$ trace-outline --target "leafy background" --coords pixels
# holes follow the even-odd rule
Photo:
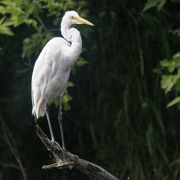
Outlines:
[[[66,145],[69,151],[95,163],[103,167],[121,179],[131,178],[135,180],[154,179],[162,180],[169,179],[180,179],[180,160],[179,145],[180,133],[179,108],[180,72],[179,68],[180,64],[180,0],[150,0],[146,2],[136,0],[132,1],[128,0],[124,1],[92,0],[88,1],[64,0],[59,1],[55,0],[0,0],[0,7],[0,123],[0,179],[6,180],[31,179],[45,180],[50,179],[85,179],[89,178],[75,170],[41,170],[42,165],[51,163],[54,159],[40,141],[36,134],[35,123],[31,113],[31,104],[30,89],[33,66],[40,52],[49,39],[55,36],[60,36],[59,28],[61,19],[65,11],[74,9],[83,17],[95,24],[94,28],[84,25],[74,26],[81,31],[83,42],[83,50],[79,59],[72,69],[69,86],[63,100],[64,107],[64,126]],[[53,127],[57,141],[61,142],[57,119],[58,108],[56,99],[50,108],[50,115],[53,120]],[[46,118],[41,118],[38,122],[45,132],[49,135]]]

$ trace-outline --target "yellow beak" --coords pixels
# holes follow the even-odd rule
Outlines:
[[[93,26],[95,25],[90,22],[82,18],[77,16],[73,16],[72,18],[73,18],[80,22],[81,23]]]

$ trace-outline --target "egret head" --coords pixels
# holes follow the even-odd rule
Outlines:
[[[67,11],[64,16],[62,22],[62,23],[66,23],[69,27],[73,24],[85,24],[89,25],[94,26],[92,23],[80,17],[77,12],[73,11]]]
[[[79,38],[80,40],[78,41],[81,41],[81,37],[80,37],[79,33],[80,34],[78,30],[74,28],[71,28],[71,25],[74,24],[85,24],[89,25],[94,26],[92,23],[80,17],[77,12],[73,11],[67,11],[63,17],[62,19],[61,26],[61,33],[64,38],[68,41],[72,42],[74,39],[75,38]]]

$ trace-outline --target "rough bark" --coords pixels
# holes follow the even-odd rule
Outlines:
[[[44,169],[57,168],[61,169],[64,168],[73,168],[73,167],[77,169],[83,173],[97,180],[118,180],[118,178],[117,178],[99,166],[95,164],[80,158],[78,156],[71,153],[67,151],[62,149],[60,145],[56,142],[52,143],[44,133],[41,128],[37,125],[36,127],[37,129],[37,133],[39,137],[48,150],[52,152],[52,153],[55,157],[57,161],[57,163],[55,163],[41,167]]]

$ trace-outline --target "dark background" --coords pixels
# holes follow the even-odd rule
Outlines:
[[[125,180],[129,177],[134,180],[155,179],[161,180],[170,179],[180,179],[180,155],[179,151],[180,127],[179,110],[176,105],[166,109],[166,105],[179,93],[174,89],[165,95],[161,87],[161,75],[167,72],[160,66],[160,61],[171,57],[180,50],[180,37],[174,31],[180,27],[180,7],[178,1],[161,1],[145,11],[143,10],[147,2],[136,0],[119,0],[111,1],[107,0],[73,1],[22,1],[18,0],[13,1],[8,0],[6,4],[0,2],[1,7],[12,7],[4,13],[0,7],[0,18],[11,19],[12,24],[8,26],[14,34],[10,35],[0,32],[0,114],[0,179],[7,180],[18,180],[23,179],[22,173],[24,169],[27,179],[47,180],[63,179],[90,179],[76,170],[60,170],[54,169],[42,171],[41,167],[54,161],[52,155],[43,145],[36,134],[35,121],[31,114],[31,77],[34,63],[46,42],[54,36],[60,36],[59,25],[65,11],[73,9],[77,11],[79,15],[93,23],[94,27],[84,25],[74,26],[81,31],[83,42],[83,49],[80,59],[72,69],[70,80],[75,86],[69,87],[64,99],[64,107],[63,118],[65,138],[67,150],[104,168],[119,178]],[[54,103],[49,108],[56,140],[60,143],[60,134],[57,119],[58,109]],[[46,117],[38,119],[38,123],[49,137],[49,132]],[[28,19],[32,19],[38,25],[33,25]],[[18,14],[19,8],[24,12]],[[16,9],[12,9],[14,1]],[[23,20],[23,13],[26,15]],[[16,18],[17,22],[12,17]]]

